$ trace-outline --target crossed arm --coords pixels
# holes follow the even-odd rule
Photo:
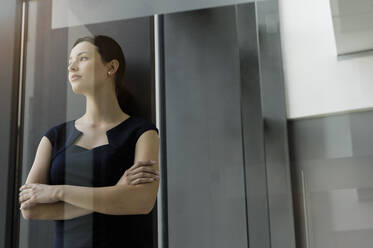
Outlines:
[[[38,181],[32,178],[31,171],[25,185],[21,187],[20,199],[22,215],[27,219],[69,219],[88,214],[92,212],[98,212],[106,214],[146,214],[150,212],[154,206],[158,190],[159,181],[145,178],[145,175],[158,172],[158,135],[154,130],[150,130],[143,133],[138,140],[135,149],[135,165],[125,172],[116,185],[107,187],[85,187],[66,185],[50,185],[34,183]],[[154,163],[145,167],[145,163],[140,161],[148,161],[153,159]],[[41,156],[37,151],[36,158]],[[131,180],[136,183],[130,184]]]

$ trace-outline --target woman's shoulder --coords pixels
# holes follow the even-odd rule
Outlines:
[[[136,117],[134,118],[135,120],[133,126],[133,132],[134,142],[136,143],[140,136],[145,132],[151,130],[153,130],[157,132],[158,135],[159,131],[157,127],[151,120],[141,117]]]
[[[47,133],[49,131],[56,131],[58,132],[65,131],[69,125],[74,121],[72,120],[69,121],[61,122],[57,124],[51,126],[47,129]]]
[[[59,123],[55,125],[50,126],[44,133],[44,137],[45,136],[50,140],[52,144],[55,143],[57,138],[62,136],[66,137],[67,134],[73,120],[69,120],[71,121],[67,121]]]
[[[156,125],[150,120],[146,118],[137,116],[132,116],[131,119],[132,117],[134,121],[132,123],[133,128],[136,130],[153,129],[157,131],[158,133],[158,129]]]

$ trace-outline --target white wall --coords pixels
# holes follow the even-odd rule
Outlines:
[[[283,64],[284,68],[288,118],[295,118],[369,108],[373,108],[373,56],[369,56],[350,58],[338,61],[329,0],[279,0],[280,10],[280,25],[282,40]]]

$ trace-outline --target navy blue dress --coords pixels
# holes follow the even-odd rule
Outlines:
[[[135,145],[141,134],[148,130],[158,130],[153,123],[142,118],[132,116],[106,132],[109,144],[99,146],[92,149],[88,149],[74,144],[76,139],[82,134],[74,125],[75,120],[69,121],[50,128],[44,135],[50,140],[53,147],[49,178],[49,185],[59,185],[63,184],[90,187],[97,187],[112,186],[116,184],[126,170],[132,166],[134,162]],[[107,215],[96,212],[68,220],[54,220],[54,248],[108,248],[125,247],[136,248],[153,248],[153,233],[152,228],[153,224],[152,215],[153,211],[146,215]]]

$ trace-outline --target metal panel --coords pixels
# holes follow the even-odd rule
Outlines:
[[[264,0],[256,2],[256,6],[258,22],[260,65],[260,69],[262,100],[264,124],[265,159],[266,159],[268,187],[269,211],[270,222],[271,244],[271,248],[295,248],[295,243],[292,198],[290,171],[288,152],[288,145],[285,98],[283,68],[282,64],[281,45],[279,23],[279,13],[278,0]]]
[[[156,92],[157,125],[159,129],[160,142],[159,151],[159,168],[161,175],[157,200],[158,206],[158,247],[164,248],[168,248],[168,216],[167,171],[167,160],[166,123],[165,102],[165,75],[164,52],[164,15],[156,15],[154,21],[155,54]]]
[[[241,92],[241,111],[243,138],[244,156],[244,168],[246,179],[247,213],[249,235],[249,247],[259,247],[266,248],[270,247],[269,219],[268,212],[267,184],[264,147],[264,131],[262,115],[261,96],[259,68],[259,53],[257,41],[258,37],[257,30],[255,3],[237,5],[237,21],[238,43],[240,58]]]
[[[289,121],[289,142],[291,150],[291,159],[294,182],[294,191],[296,210],[297,245],[301,248],[320,248],[324,247],[333,248],[364,247],[370,247],[373,241],[373,222],[371,216],[373,205],[373,190],[372,176],[373,172],[372,159],[373,152],[371,148],[373,144],[372,133],[373,115],[372,111],[359,112],[342,114],[317,118],[311,118]]]
[[[235,6],[230,6],[182,13],[165,15],[164,20],[165,86],[167,153],[168,211],[168,225],[169,247],[248,247],[245,196],[240,98],[240,71],[238,42],[237,40]]]

